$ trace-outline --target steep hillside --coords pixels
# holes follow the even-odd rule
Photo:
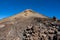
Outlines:
[[[52,19],[42,15],[43,14],[38,14],[38,13],[33,11],[29,9],[27,10],[26,10],[18,14],[2,20],[0,22],[0,40],[55,40],[56,39],[57,40],[57,35],[59,31],[58,32],[60,25],[60,21],[56,20],[57,19]]]
[[[30,9],[28,9],[15,15],[8,18],[6,18],[2,20],[1,21],[1,22],[11,20],[15,20],[15,18],[23,19],[22,18],[24,19],[25,18],[36,17],[45,18],[49,18],[45,16],[34,11]]]

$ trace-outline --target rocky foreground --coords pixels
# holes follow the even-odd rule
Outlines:
[[[60,40],[60,37],[59,39],[60,36],[59,37],[60,34],[60,20],[57,20],[54,16],[53,18],[49,18],[45,16],[38,14],[37,13],[30,10],[27,10],[23,12],[22,13],[15,16],[10,17],[2,20],[0,22],[0,40]]]

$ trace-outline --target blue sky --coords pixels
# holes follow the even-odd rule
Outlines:
[[[60,0],[0,0],[0,19],[8,17],[16,14],[22,11],[27,9],[31,9],[42,14],[47,16],[50,17],[56,16],[59,20],[60,18]]]

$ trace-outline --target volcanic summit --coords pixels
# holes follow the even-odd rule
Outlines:
[[[58,19],[56,17],[50,18],[41,14],[30,9],[28,9],[26,10],[21,12],[13,16],[6,18],[2,20],[0,20],[0,40],[60,40],[60,35],[59,37],[60,33],[60,20],[56,20]]]

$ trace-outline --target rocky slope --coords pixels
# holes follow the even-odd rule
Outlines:
[[[58,30],[60,26],[60,21],[58,20],[49,18],[41,14],[38,14],[38,13],[28,9],[29,10],[26,10],[16,15],[12,16],[8,18],[6,18],[0,21],[0,40],[55,40],[56,39],[57,40],[57,36]]]

